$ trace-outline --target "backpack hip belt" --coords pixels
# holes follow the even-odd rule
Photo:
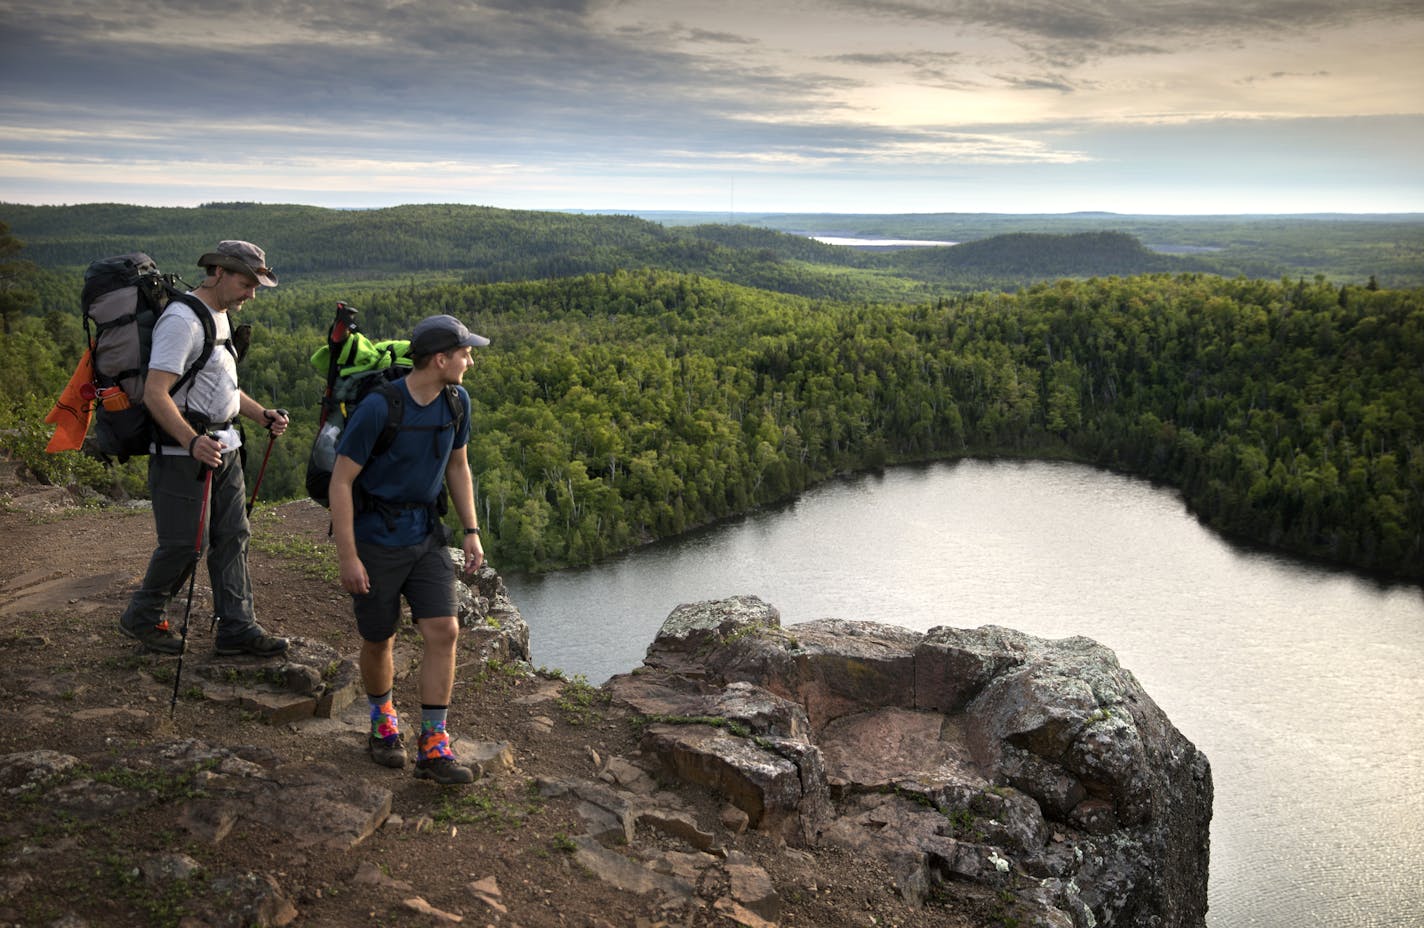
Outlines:
[[[204,415],[183,410],[182,416],[199,434],[222,431],[229,429],[237,422],[239,417],[235,416],[223,421],[212,422]],[[180,443],[160,427],[155,426],[157,444],[169,447],[177,447]]]
[[[374,512],[381,517],[388,531],[394,531],[396,527],[396,520],[401,512],[426,510],[432,528],[439,525],[446,510],[443,490],[440,498],[432,502],[392,502],[373,495],[360,486],[353,486],[353,506],[355,513]]]

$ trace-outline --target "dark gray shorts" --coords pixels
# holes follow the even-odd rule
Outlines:
[[[402,594],[410,605],[413,621],[457,615],[454,563],[439,533],[432,533],[424,542],[411,546],[393,547],[357,542],[357,549],[370,581],[370,593],[351,596],[358,629],[363,639],[373,642],[385,641],[394,635],[400,616],[400,599]]]

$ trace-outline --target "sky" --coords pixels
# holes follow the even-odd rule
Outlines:
[[[352,208],[443,202],[551,210],[884,213],[928,212],[1208,214],[1424,212],[1424,0],[553,0],[232,0],[221,6],[169,0],[0,0],[0,202],[47,204],[117,202],[164,207],[239,200]]]

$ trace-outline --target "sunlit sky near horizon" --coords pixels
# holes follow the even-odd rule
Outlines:
[[[0,0],[0,202],[51,204],[109,202],[181,206],[232,200],[348,207],[455,201],[508,208],[746,212],[1114,212],[1186,214],[1424,212],[1424,0],[1141,0],[980,2],[945,0],[489,0],[354,0],[338,4],[253,0],[211,12],[170,0]]]

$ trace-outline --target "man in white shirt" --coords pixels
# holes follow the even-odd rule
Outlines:
[[[207,275],[194,291],[167,307],[155,325],[143,400],[157,428],[149,460],[149,485],[158,540],[142,584],[120,619],[120,630],[156,652],[182,653],[184,641],[164,620],[164,609],[196,569],[196,534],[203,516],[208,567],[219,624],[214,645],[218,655],[277,656],[288,650],[288,640],[270,635],[256,622],[247,559],[249,531],[237,416],[244,416],[281,435],[289,423],[281,410],[267,409],[239,388],[229,315],[254,296],[258,285],[276,287],[276,276],[266,265],[264,250],[246,241],[226,240],[197,261]],[[200,312],[209,313],[215,338],[206,360],[202,359],[207,334]],[[207,470],[212,469],[211,494],[203,509]]]

